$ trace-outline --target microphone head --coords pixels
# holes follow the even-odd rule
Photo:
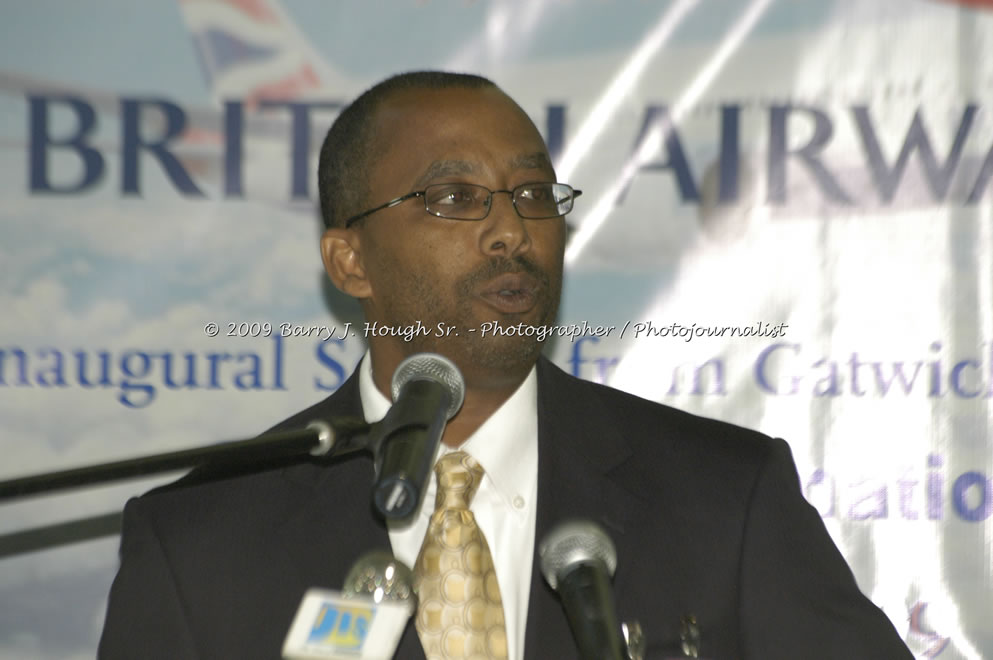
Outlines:
[[[413,574],[410,568],[386,551],[378,550],[365,553],[354,563],[345,579],[341,595],[347,598],[359,597],[370,598],[377,604],[386,601],[410,603],[412,609],[416,607],[416,595],[413,590]]]
[[[557,589],[561,579],[577,567],[598,562],[602,563],[611,578],[614,574],[617,562],[616,549],[609,536],[595,523],[585,520],[561,522],[545,536],[539,547],[539,552],[542,572],[546,580],[553,589]]]
[[[444,387],[449,393],[449,404],[446,411],[447,419],[451,419],[461,407],[464,399],[465,385],[461,373],[456,365],[446,357],[432,353],[420,353],[411,356],[402,361],[395,371],[393,376],[391,388],[393,400],[397,400],[402,389],[407,383],[417,380],[427,380],[435,382]]]
[[[408,621],[416,609],[416,596],[413,592],[411,570],[387,551],[373,551],[362,555],[351,567],[341,592],[312,588],[306,591],[284,641],[281,657],[287,660],[382,660],[393,658]]]

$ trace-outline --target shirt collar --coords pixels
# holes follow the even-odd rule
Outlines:
[[[528,493],[536,477],[537,461],[537,370],[533,366],[527,377],[512,395],[459,447],[478,461],[497,492],[512,510],[517,510],[512,501],[521,493]],[[366,422],[373,423],[383,418],[392,404],[377,388],[373,380],[371,361],[368,350],[360,366],[359,387]],[[440,443],[436,458],[455,450]],[[527,469],[520,469],[521,465],[532,465],[536,474],[530,474]],[[533,454],[533,460],[521,460]]]

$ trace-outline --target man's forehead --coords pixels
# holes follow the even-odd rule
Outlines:
[[[431,162],[417,179],[416,184],[425,184],[433,180],[453,176],[480,174],[483,170],[482,164],[470,160],[456,159],[441,159]],[[533,170],[552,171],[552,166],[547,154],[543,152],[532,152],[513,156],[506,163],[509,170]]]
[[[515,125],[519,123],[535,128],[533,121],[511,97],[497,87],[447,87],[443,88],[413,88],[394,91],[381,101],[376,108],[377,118],[381,124],[389,126],[391,130],[408,130],[415,125],[444,125],[463,123],[467,120],[494,123],[498,125]]]
[[[513,158],[509,164],[512,169],[551,169],[552,165],[547,153],[543,152],[531,152],[533,153],[522,154]]]
[[[500,88],[495,86],[481,86],[475,87],[454,85],[442,87],[423,87],[415,86],[391,91],[382,101],[383,106],[398,105],[403,106],[416,105],[423,106],[428,109],[436,110],[447,105],[458,105],[466,101],[481,100],[488,104],[506,102],[509,106],[516,107],[516,102]]]

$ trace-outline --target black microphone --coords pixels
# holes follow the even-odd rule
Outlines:
[[[609,582],[616,568],[616,550],[611,540],[600,527],[590,521],[571,521],[560,524],[545,536],[539,547],[542,574],[551,587],[559,594],[582,659],[587,660],[625,660],[627,656],[622,640],[620,626]]]
[[[433,460],[447,421],[457,413],[463,402],[465,386],[461,374],[455,364],[443,356],[430,353],[420,353],[407,358],[397,367],[392,380],[393,405],[383,420],[376,425],[374,445],[379,448],[376,459],[376,480],[373,487],[373,500],[377,509],[386,517],[396,519],[407,517],[416,509],[431,471]]]

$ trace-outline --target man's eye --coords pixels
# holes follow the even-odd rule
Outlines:
[[[521,196],[526,199],[539,202],[549,200],[552,198],[550,187],[545,185],[538,185],[524,188],[521,192]]]
[[[471,201],[473,198],[470,192],[463,190],[455,190],[450,192],[446,196],[446,200],[452,203],[463,203]]]
[[[430,203],[441,205],[460,205],[469,204],[474,201],[474,195],[471,189],[464,187],[446,187],[441,189],[431,191],[431,195],[429,199]]]

